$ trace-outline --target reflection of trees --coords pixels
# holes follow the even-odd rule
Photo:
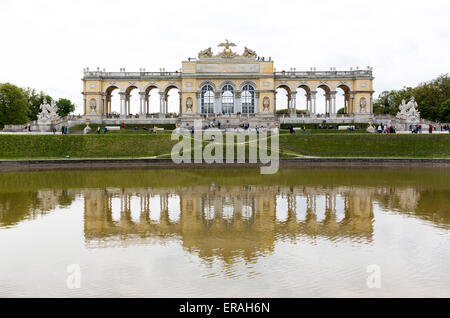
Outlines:
[[[56,208],[56,206],[67,207],[71,205],[75,197],[74,193],[67,190],[40,190],[36,192],[24,192],[0,193],[0,225],[5,226],[10,226],[16,224],[25,219],[32,219],[38,216],[47,214]]]

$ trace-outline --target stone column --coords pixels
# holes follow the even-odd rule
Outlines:
[[[276,114],[276,105],[277,107],[276,102],[276,97],[277,93],[275,89],[274,94],[274,112],[273,110],[274,114],[275,116]]]
[[[126,94],[122,92],[119,93],[120,97],[120,116],[126,116]]]
[[[316,96],[317,92],[315,91],[313,91],[310,93],[311,97],[311,110],[312,114],[316,115]]]
[[[219,92],[215,92],[214,107],[214,114],[221,114],[222,112],[221,98],[221,93]]]
[[[126,97],[126,115],[130,115],[130,99],[131,95],[129,94],[127,94]]]
[[[306,109],[307,113],[311,113],[310,106],[311,102],[311,98],[309,93],[307,93],[306,95],[305,93],[306,101]]]
[[[354,100],[355,94],[353,93],[351,93],[350,96],[349,112],[349,114],[353,114],[354,112]]]
[[[202,93],[198,92],[196,94],[196,101],[194,113],[200,114],[201,112],[201,94]]]
[[[160,112],[159,117],[164,117],[164,103],[165,99],[164,96],[164,92],[160,92],[159,95],[160,93]]]
[[[259,111],[260,107],[259,109],[260,94],[259,92],[255,92],[255,111],[254,109],[255,113],[254,111],[255,114],[259,113]]]
[[[87,115],[87,102],[86,98],[83,99],[84,107],[84,115]]]
[[[235,97],[234,102],[235,102],[234,109],[235,107],[234,112],[235,114],[239,112],[242,113],[242,108],[241,97],[241,93],[242,92],[238,91],[235,93]]]
[[[371,93],[370,96],[370,113],[373,114],[373,93]]]
[[[336,117],[336,93],[335,91],[330,93],[331,101],[331,102],[330,109],[331,107],[330,113],[330,117]]]
[[[106,109],[107,105],[106,104],[106,96],[104,95],[103,94],[102,98],[101,102],[102,101],[101,113],[102,115],[106,115],[106,111],[107,113]]]
[[[291,95],[291,111],[290,116],[293,117],[297,117],[296,108],[296,96],[297,92],[292,92]]]
[[[139,115],[143,115],[145,112],[145,101],[146,97],[145,92],[141,92],[139,93],[140,97],[140,106]]]

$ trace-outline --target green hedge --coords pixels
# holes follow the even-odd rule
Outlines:
[[[298,134],[285,134],[280,136],[280,147],[285,150],[308,156],[331,157],[396,157],[450,158],[450,134],[419,135],[405,134],[316,134],[309,135]]]
[[[63,158],[68,156],[78,158],[96,158],[139,157],[152,156],[170,153],[171,149],[175,142],[171,141],[169,135],[121,135],[103,134],[101,135],[0,135],[0,158]]]

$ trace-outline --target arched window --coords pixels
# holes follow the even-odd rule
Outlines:
[[[222,112],[225,114],[230,114],[234,113],[234,90],[232,86],[228,84],[222,87]]]
[[[254,114],[255,112],[255,96],[254,87],[248,84],[243,87],[241,96],[242,108],[242,114]]]
[[[202,87],[201,92],[201,113],[204,114],[213,114],[214,112],[214,90],[212,86],[208,84]]]

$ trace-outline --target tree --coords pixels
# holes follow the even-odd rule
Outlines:
[[[51,97],[43,92],[37,93],[38,92],[34,89],[30,88],[25,88],[24,92],[27,98],[30,110],[29,115],[30,120],[35,121],[33,120],[37,120],[37,117],[41,110],[40,111],[40,106],[44,103],[44,99],[46,99],[47,103],[51,103],[52,99]]]
[[[445,123],[450,123],[450,98],[448,99],[442,103],[439,114],[440,122]]]
[[[345,109],[343,107],[339,109],[338,108],[337,114],[344,114],[345,113]]]
[[[14,85],[9,83],[0,84],[0,126],[4,126],[6,124],[26,124],[29,120],[28,115],[30,111],[26,95],[22,89]]]
[[[75,105],[69,100],[68,99],[60,98],[56,103],[57,108],[58,108],[57,112],[60,117],[64,117],[68,115],[74,111],[75,109]]]
[[[374,113],[379,114],[390,114],[394,116],[398,113],[398,107],[403,99],[408,102],[413,96],[418,104],[418,110],[422,118],[425,118],[434,121],[441,119],[440,109],[445,101],[450,98],[450,79],[447,73],[431,81],[424,83],[420,83],[416,88],[406,87],[400,90],[383,91],[374,102]]]

